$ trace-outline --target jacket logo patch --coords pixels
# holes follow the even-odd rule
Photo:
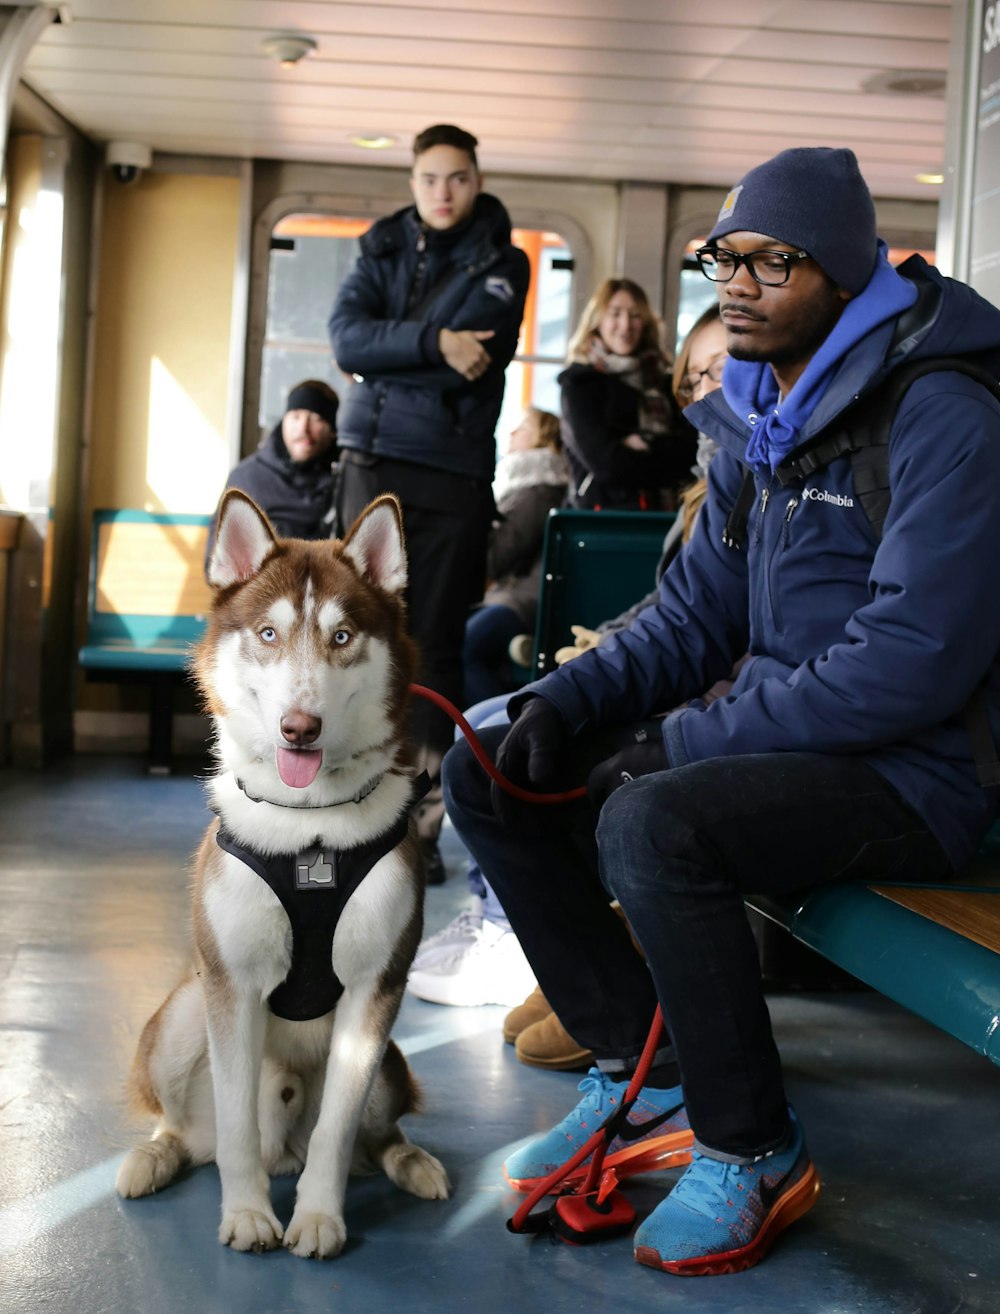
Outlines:
[[[299,853],[295,860],[295,889],[300,890],[335,889],[337,885],[336,852],[327,856],[322,849],[312,848]]]
[[[509,280],[501,276],[489,276],[485,281],[485,288],[486,292],[504,302],[512,302],[514,295],[514,290]]]
[[[850,508],[854,506],[853,498],[819,489],[815,487],[805,487],[803,491],[803,498],[812,501],[824,502],[833,505]]]

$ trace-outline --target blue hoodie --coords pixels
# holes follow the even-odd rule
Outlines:
[[[664,742],[672,766],[728,755],[792,751],[861,754],[927,822],[956,868],[968,860],[994,816],[995,799],[980,787],[960,713],[986,676],[994,734],[1000,741],[1000,592],[994,572],[1000,528],[1000,403],[969,377],[945,371],[925,376],[911,386],[898,409],[888,444],[892,500],[880,544],[855,494],[849,457],[839,458],[797,487],[782,488],[766,467],[755,475],[757,495],[742,551],[724,546],[721,531],[741,484],[750,430],[718,390],[685,412],[693,424],[718,442],[720,450],[710,469],[708,495],[691,542],[662,578],[658,603],[642,612],[628,630],[529,687],[555,704],[574,729],[642,718],[696,700],[664,720]],[[874,328],[846,350],[816,408],[799,429],[797,447],[811,440],[905,360],[969,354],[1000,375],[1000,310],[914,256],[899,270],[918,290],[915,305]],[[743,653],[750,652],[730,695],[705,706],[697,695],[726,674]]]

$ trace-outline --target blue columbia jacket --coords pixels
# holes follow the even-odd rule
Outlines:
[[[555,704],[573,728],[642,719],[694,699],[664,720],[664,742],[672,766],[728,755],[794,751],[861,755],[929,825],[956,868],[968,860],[994,816],[995,799],[980,787],[961,713],[971,695],[985,679],[994,734],[1000,742],[1000,583],[1000,405],[983,386],[957,372],[922,376],[906,392],[891,429],[889,449],[891,504],[879,544],[855,495],[849,456],[839,458],[798,486],[784,488],[768,474],[756,478],[756,500],[742,550],[725,547],[721,533],[742,479],[749,428],[727,406],[720,389],[685,412],[690,421],[721,445],[710,470],[708,495],[692,539],[661,580],[658,602],[641,613],[628,630],[529,687]],[[905,359],[976,354],[978,362],[1000,375],[1000,310],[914,256],[899,270],[919,287],[915,306],[872,331],[844,355],[829,388],[801,433],[800,446],[821,432],[855,399],[871,390]],[[729,695],[706,706],[697,697],[748,651],[750,655]]]
[[[412,205],[378,222],[361,239],[361,256],[340,290],[328,326],[334,355],[342,371],[362,377],[350,387],[338,413],[338,446],[490,480],[495,466],[494,432],[504,392],[504,370],[515,353],[530,273],[526,255],[510,244],[510,220],[502,204],[491,195],[479,194],[470,220],[459,229],[441,234],[425,229]],[[483,343],[493,362],[482,377],[471,383],[444,362],[436,343],[440,329],[494,330],[495,336]]]

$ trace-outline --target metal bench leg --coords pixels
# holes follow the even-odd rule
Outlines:
[[[172,772],[172,725],[174,677],[169,672],[153,673],[150,690],[150,704],[149,735],[150,757],[148,768],[149,774],[164,775]]]

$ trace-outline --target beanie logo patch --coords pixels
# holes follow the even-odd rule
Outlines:
[[[740,194],[743,189],[743,185],[741,184],[731,190],[726,197],[718,216],[718,221],[725,220],[732,216],[738,199]]]

